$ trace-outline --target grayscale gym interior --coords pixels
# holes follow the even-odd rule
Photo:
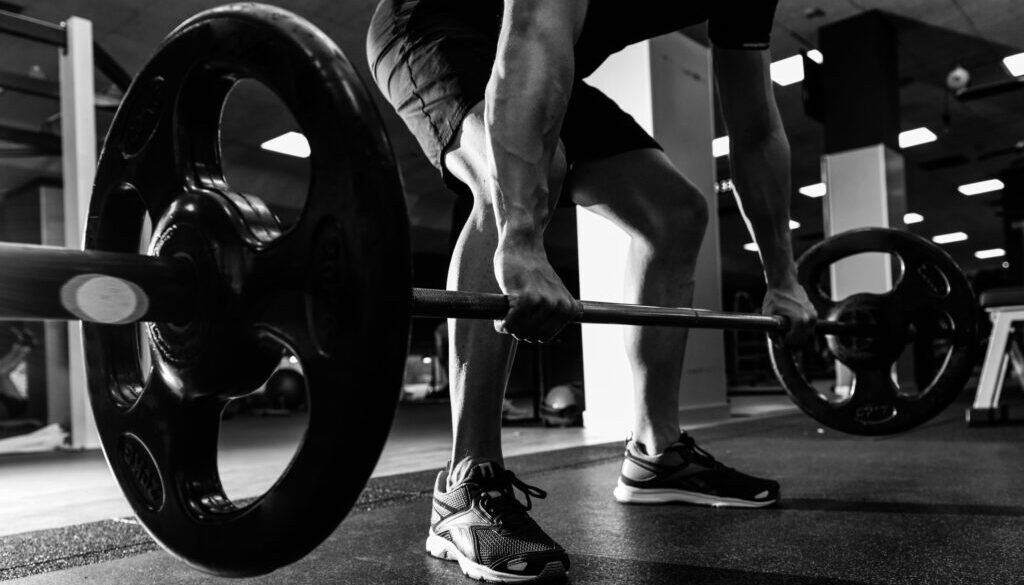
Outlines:
[[[339,138],[309,125],[301,90],[286,94],[244,75],[229,89],[214,130],[174,118],[184,132],[137,130],[164,107],[168,89],[141,73],[179,23],[224,3],[205,0],[1,0],[0,16],[0,581],[22,584],[251,583],[462,583],[460,568],[425,553],[435,476],[452,456],[452,419],[444,299],[408,290],[445,289],[453,248],[473,202],[447,185],[371,79],[365,37],[378,0],[278,0],[269,2],[315,25],[348,59],[353,109],[344,120],[359,132]],[[691,328],[680,392],[679,425],[728,465],[781,482],[781,499],[767,509],[625,505],[612,498],[634,409],[622,324],[571,323],[549,344],[518,344],[503,401],[501,435],[507,469],[548,493],[529,511],[572,559],[566,582],[580,584],[1023,584],[1024,356],[1018,324],[1024,321],[1024,6],[1013,0],[779,0],[771,36],[772,84],[792,150],[790,228],[794,248],[830,321],[890,333],[883,344],[838,329],[794,350],[770,340],[776,326],[760,315],[766,286],[759,255],[734,194],[728,138],[714,81],[709,35],[704,23],[630,46],[610,57],[589,79],[659,141],[674,164],[701,190],[712,213],[697,265],[695,301],[672,316]],[[212,380],[246,366],[247,351],[231,349],[222,373],[209,358],[235,342],[179,316],[201,314],[216,324],[222,316],[201,307],[202,284],[179,287],[159,246],[181,246],[166,226],[124,204],[121,173],[144,173],[131,162],[139,151],[103,149],[112,128],[132,141],[163,141],[169,150],[208,140],[250,228],[267,216],[277,228],[245,241],[259,251],[301,230],[329,175],[371,177],[339,188],[354,201],[377,201],[376,188],[394,195],[393,218],[408,214],[408,234],[379,234],[400,251],[393,264],[345,234],[343,276],[322,286],[370,285],[363,305],[346,291],[328,308],[309,303],[298,318],[280,307],[301,296],[269,295],[268,317],[344,330],[353,352],[325,375],[316,352],[305,354],[269,337],[253,345],[253,369],[203,426],[146,404],[145,393],[167,363],[182,370],[193,359]],[[261,526],[210,545],[234,551],[235,576],[189,558],[187,541],[173,554],[154,538],[140,509],[195,487],[163,468],[139,427],[112,441],[111,421],[135,411],[147,433],[181,433],[184,446],[203,441],[231,513],[257,515],[283,494],[305,494],[297,517],[272,509]],[[549,261],[577,300],[621,303],[627,236],[585,209],[564,205],[555,210],[544,236]],[[148,273],[150,303],[110,319],[65,284],[51,306],[24,288],[56,275],[101,272],[124,278]],[[197,496],[168,540],[202,540],[218,503]],[[370,159],[339,171],[317,163],[321,144]],[[294,539],[322,510],[324,537]],[[906,315],[880,317],[876,304],[898,297]],[[100,252],[133,248],[131,269]],[[850,398],[870,384],[883,388],[867,404]],[[224,90],[197,83],[189,100]],[[352,437],[345,444],[323,447],[323,435]],[[187,353],[167,358],[166,343],[179,343]],[[405,223],[391,218],[366,233]],[[98,406],[97,396],[109,396],[116,407]]]

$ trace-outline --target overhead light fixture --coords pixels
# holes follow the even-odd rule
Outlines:
[[[819,198],[823,196],[827,193],[827,186],[823,182],[805,186],[798,189],[799,193],[808,197],[815,198]]]
[[[963,232],[954,232],[945,234],[937,235],[932,238],[932,241],[939,244],[945,244],[963,241],[967,240],[968,238],[967,234]]]
[[[917,213],[912,212],[904,214],[903,221],[906,225],[914,224],[922,222],[924,220],[923,216]]]
[[[991,179],[962,185],[958,187],[958,191],[965,196],[971,196],[1000,190],[1005,187],[1004,183],[998,179]]]
[[[820,51],[816,49],[812,49],[806,53],[807,57],[811,60],[818,64],[823,64],[823,55]]]
[[[311,150],[308,142],[304,135],[297,132],[291,131],[269,140],[261,144],[262,149],[300,158],[307,158],[311,155]]]
[[[756,243],[752,242],[749,243],[745,244],[744,243],[743,249],[750,252],[757,252],[760,250],[759,249]]]
[[[1001,248],[995,248],[993,249],[979,250],[974,253],[974,256],[979,259],[984,259],[997,258],[1005,256],[1005,250]]]
[[[804,77],[803,60],[801,55],[797,55],[771,63],[770,74],[772,81],[781,86],[787,86],[802,81]]]
[[[792,231],[801,227],[800,223],[794,220],[790,219],[789,222],[789,227]]]
[[[730,144],[728,136],[723,136],[712,140],[712,152],[714,157],[716,158],[730,154]]]
[[[901,149],[904,149],[923,144],[933,142],[937,140],[936,134],[926,127],[921,127],[899,133],[899,145]]]
[[[1019,53],[1004,58],[1002,61],[1003,65],[1009,74],[1015,77],[1024,76],[1024,53]]]

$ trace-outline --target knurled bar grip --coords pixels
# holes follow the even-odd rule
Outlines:
[[[731,313],[689,308],[676,308],[588,301],[578,301],[580,308],[571,321],[575,323],[610,323],[628,325],[678,326],[711,329],[742,329],[782,333],[788,328],[784,317],[747,313]],[[509,299],[503,294],[468,292],[414,288],[412,298],[412,315],[418,317],[432,317],[482,319],[501,319],[508,313]],[[816,332],[828,334],[870,334],[871,328],[865,325],[827,321],[818,321],[815,325]]]

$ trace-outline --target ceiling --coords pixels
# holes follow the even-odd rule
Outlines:
[[[994,176],[1015,159],[1009,148],[1024,137],[1024,91],[966,103],[950,100],[943,82],[948,71],[959,64],[971,71],[976,84],[1006,78],[999,61],[1003,56],[1024,50],[1024,2],[1012,0],[780,0],[773,40],[773,56],[780,59],[817,46],[817,29],[866,10],[881,9],[898,16],[902,120],[904,129],[926,125],[941,137],[937,142],[905,150],[909,210],[922,214],[926,220],[909,228],[926,236],[953,231],[967,231],[970,240],[946,247],[968,272],[999,268],[1003,259],[981,261],[973,258],[973,250],[1003,246],[998,193],[967,198],[956,193],[956,185]],[[74,14],[92,20],[96,39],[130,72],[137,71],[162,37],[184,19],[201,10],[222,3],[215,0],[7,0],[25,15],[57,23]],[[374,91],[402,170],[417,251],[445,254],[448,246],[453,196],[445,189],[403,125]],[[336,41],[366,79],[364,36],[376,0],[277,0],[277,4],[310,19]],[[250,188],[281,191],[266,171],[279,168],[284,179],[291,182],[305,170],[301,165],[258,151],[250,156],[253,146],[278,134],[287,113],[276,117],[258,95],[247,101],[231,135],[232,151],[260,172],[260,179]],[[819,181],[824,129],[804,113],[800,84],[775,89],[792,147],[794,188]],[[756,255],[743,250],[738,243],[750,240],[730,196],[719,197],[723,264],[727,290],[757,286],[758,263]],[[57,102],[8,92],[0,93],[0,123],[31,129],[56,130]],[[57,61],[54,49],[2,36],[3,71],[57,79]],[[0,196],[38,177],[60,176],[60,161],[55,157],[0,156]],[[822,237],[821,200],[793,194],[792,215],[802,226],[794,232],[798,253]],[[720,177],[728,174],[726,159],[719,159]],[[110,83],[101,77],[96,90],[103,93]],[[110,115],[101,114],[101,132]],[[0,149],[12,146],[0,141]]]

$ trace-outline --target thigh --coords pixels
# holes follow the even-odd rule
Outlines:
[[[662,150],[651,148],[644,148],[614,154],[603,158],[579,162],[572,169],[567,178],[568,193],[576,204],[612,221],[632,236],[648,237],[663,230],[664,226],[686,225],[689,220],[706,216],[707,205],[699,191],[674,166]]]

